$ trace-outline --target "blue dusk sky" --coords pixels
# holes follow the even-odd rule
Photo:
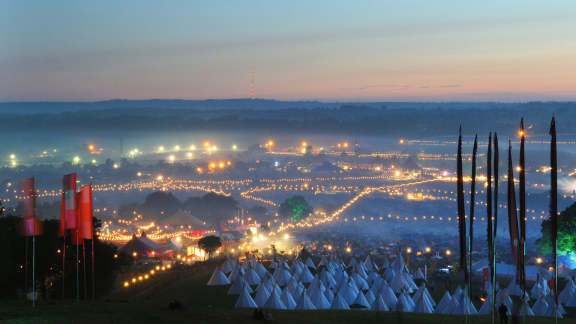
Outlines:
[[[242,0],[132,1],[8,1],[0,1],[0,101],[41,100],[83,100],[169,98],[199,99],[212,98],[244,98],[249,96],[250,70],[255,71],[256,97],[290,100],[311,99],[342,101],[407,100],[461,101],[472,100],[522,101],[531,100],[575,100],[576,94],[576,1],[539,1],[533,0],[481,1],[443,0],[401,1],[345,1],[341,0],[307,1]]]

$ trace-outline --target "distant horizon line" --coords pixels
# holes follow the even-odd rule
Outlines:
[[[0,104],[21,103],[96,103],[118,101],[194,101],[198,102],[205,101],[265,101],[288,102],[309,102],[332,103],[489,103],[512,104],[535,103],[535,102],[550,103],[567,103],[576,102],[576,99],[542,99],[538,100],[532,99],[528,100],[502,100],[492,99],[470,100],[455,99],[451,100],[408,100],[392,99],[382,100],[352,99],[348,100],[328,99],[286,99],[264,98],[244,98],[240,97],[222,98],[187,99],[174,97],[176,98],[156,98],[138,99],[120,98],[98,99],[91,100],[89,99],[71,99],[49,100],[0,100]]]

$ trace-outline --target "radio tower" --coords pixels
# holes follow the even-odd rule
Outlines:
[[[254,70],[251,70],[250,73],[250,80],[249,87],[250,95],[250,99],[255,99],[255,74]]]

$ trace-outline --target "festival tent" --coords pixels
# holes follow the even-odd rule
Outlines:
[[[370,255],[369,256],[368,254],[363,263],[365,267],[368,271],[375,271],[374,266],[372,261]]]
[[[539,298],[534,304],[532,307],[532,310],[536,316],[546,316],[547,312],[548,314],[548,309],[549,305],[548,304],[543,298]]]
[[[237,279],[238,278],[243,277],[245,273],[245,271],[242,266],[238,265],[232,270],[228,276],[228,279],[232,282],[236,281]]]
[[[341,295],[338,292],[335,296],[333,301],[330,307],[332,309],[337,309],[350,310],[349,305],[345,298]]]
[[[282,301],[286,307],[286,309],[295,309],[296,305],[296,303],[294,299],[289,290],[285,288],[282,293],[281,297],[280,297]]]
[[[280,294],[277,294],[276,290],[273,290],[267,302],[265,303],[264,308],[277,309],[286,309],[285,305],[280,298]]]
[[[552,296],[549,296],[551,300],[547,300],[548,305],[548,311],[546,315],[544,316],[550,317],[554,317],[556,312],[558,318],[563,318],[563,315],[567,313],[566,312],[563,308],[561,304],[558,304],[558,306],[556,309],[554,299]]]
[[[235,261],[231,259],[227,258],[225,262],[223,264],[221,268],[222,272],[226,274],[229,274],[233,270],[235,265]]]
[[[285,287],[286,288],[293,294],[297,289],[299,285],[299,283],[295,277],[292,277],[290,281],[289,281]]]
[[[435,303],[429,293],[427,289],[423,284],[419,289],[414,296],[415,308],[414,312],[417,312],[432,313],[434,309]]]
[[[235,305],[236,308],[257,308],[258,306],[252,298],[248,289],[248,285],[246,285],[242,291]]]
[[[376,298],[375,294],[371,291],[369,289],[365,294],[366,299],[370,305],[373,303]]]
[[[313,281],[314,277],[308,268],[309,267],[304,267],[301,273],[300,274],[299,278],[298,278],[300,282],[305,283],[310,283]]]
[[[326,309],[330,308],[330,304],[323,292],[320,288],[316,288],[311,291],[309,289],[308,293],[310,294],[310,298],[313,303],[316,307],[318,309]]]
[[[258,306],[263,307],[268,300],[270,296],[271,292],[270,291],[267,287],[266,285],[262,285],[258,287],[254,300]]]
[[[295,260],[289,270],[292,274],[292,276],[298,278],[302,272],[305,267],[306,269],[306,266],[301,264],[299,261],[300,260]]]
[[[129,241],[118,250],[119,253],[124,254],[131,256],[135,255],[140,258],[143,257],[152,257],[161,256],[165,250],[159,245],[155,243],[151,244],[152,241],[146,238],[146,234],[142,232],[142,236],[139,238],[135,235],[133,235],[132,239]]]
[[[316,267],[314,263],[310,257],[308,257],[305,262],[306,266],[313,269],[316,269]]]
[[[250,294],[253,291],[243,278],[241,278],[241,277],[236,280],[234,280],[231,286],[228,291],[227,295],[239,295],[241,294],[243,289],[247,289]]]
[[[324,269],[320,274],[320,278],[325,286],[329,288],[335,288],[337,284],[337,283],[333,275],[328,271]]]
[[[288,269],[284,267],[278,267],[275,271],[273,276],[276,281],[280,286],[284,286],[288,283],[292,276]]]
[[[452,293],[452,298],[458,300],[462,297],[463,293],[463,288],[462,290],[461,286],[457,286],[457,287],[453,294]]]
[[[434,313],[434,307],[425,294],[422,293],[416,298],[415,305],[413,309],[413,312],[424,313]]]
[[[453,312],[457,312],[457,310],[460,306],[460,303],[458,299],[453,296],[450,303],[440,311],[437,313],[444,314],[453,314]]]
[[[536,297],[545,296],[551,293],[549,286],[545,279],[541,277],[536,282],[530,291],[532,296]]]
[[[231,282],[221,270],[217,268],[213,273],[210,279],[207,284],[209,286],[218,286],[231,284]]]
[[[310,284],[308,288],[311,289],[319,289],[322,291],[324,291],[326,288],[323,284],[321,280],[320,280],[318,276],[315,276],[311,283]]]
[[[355,299],[351,304],[350,307],[353,308],[362,308],[369,309],[370,305],[370,304],[362,292],[363,291],[359,291]]]
[[[360,291],[356,286],[353,280],[349,279],[346,283],[344,283],[338,291],[338,294],[343,296],[342,297],[347,301],[348,304],[352,304],[357,296],[358,292]]]
[[[316,310],[316,308],[314,304],[313,304],[305,290],[303,290],[300,297],[295,309],[300,310]]]
[[[334,294],[331,289],[326,289],[324,292],[324,294],[329,304],[331,304],[334,298]]]
[[[423,273],[419,267],[418,267],[415,275],[415,279],[425,279],[425,277]]]
[[[533,311],[529,305],[527,299],[524,299],[524,301],[522,304],[520,311],[520,315],[532,316],[536,316],[535,315]]]
[[[492,297],[489,295],[484,302],[478,312],[479,315],[486,315],[491,314],[492,302]]]
[[[470,301],[469,297],[462,295],[460,301],[453,305],[455,306],[451,308],[451,310],[450,314],[455,315],[466,315],[464,314],[476,315],[478,312],[475,307],[473,303]],[[455,298],[453,296],[453,303],[455,302]]]
[[[399,293],[406,290],[410,292],[411,292],[412,287],[408,281],[407,282],[406,277],[402,272],[398,272],[394,277],[390,283],[390,286],[395,293]]]
[[[261,278],[265,276],[268,272],[266,268],[259,262],[256,262],[254,267],[256,272],[257,272],[260,277]]]
[[[369,289],[369,286],[365,279],[357,272],[356,272],[352,274],[351,277],[355,282],[358,288],[362,290],[366,290]]]
[[[395,309],[397,304],[398,300],[391,288],[387,285],[382,288],[381,295],[384,300],[389,307],[391,309]]]
[[[246,272],[244,276],[244,278],[249,285],[257,285],[259,284],[261,280],[260,277],[257,273],[253,268],[249,268]]]
[[[446,313],[445,310],[446,308],[452,304],[452,297],[449,292],[450,291],[446,291],[445,293],[438,304],[437,305],[436,309],[436,313]]]
[[[518,284],[515,279],[511,279],[510,283],[507,288],[508,290],[508,294],[512,296],[521,296],[522,294],[522,290],[520,286]]]
[[[389,311],[390,309],[383,299],[381,295],[380,295],[376,297],[370,309],[374,311]]]
[[[396,311],[405,312],[412,312],[413,309],[412,302],[408,300],[409,297],[404,293],[402,293],[399,297],[397,302],[395,308]]]

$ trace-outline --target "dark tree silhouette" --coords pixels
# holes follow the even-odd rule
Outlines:
[[[223,245],[221,240],[220,237],[214,236],[210,235],[212,236],[208,236],[201,238],[198,242],[198,247],[206,251],[209,257],[211,257],[212,253]]]

